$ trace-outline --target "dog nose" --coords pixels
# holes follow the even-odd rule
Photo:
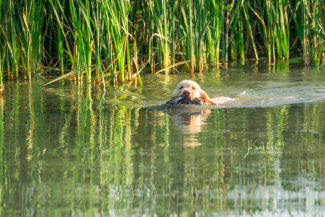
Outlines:
[[[190,92],[186,90],[183,91],[183,96],[188,97],[190,94]]]

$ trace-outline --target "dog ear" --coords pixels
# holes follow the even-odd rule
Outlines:
[[[212,105],[216,105],[218,104],[214,102],[214,101],[210,99],[208,95],[202,90],[200,90],[200,97],[203,101],[208,102]]]
[[[207,101],[209,98],[207,94],[202,90],[200,90],[200,98],[205,101]]]

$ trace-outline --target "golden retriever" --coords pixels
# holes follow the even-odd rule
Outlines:
[[[204,105],[215,105],[224,103],[228,101],[232,101],[236,100],[228,97],[219,97],[211,99],[200,87],[195,81],[189,80],[182,80],[177,86],[172,95],[173,100],[174,99],[178,97],[183,97],[188,98],[191,100],[198,99],[202,100]]]

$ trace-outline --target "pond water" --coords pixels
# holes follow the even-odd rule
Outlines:
[[[108,85],[105,90],[95,84],[80,84],[69,81],[61,81],[42,88],[43,81],[35,78],[31,83],[6,83],[5,96],[0,98],[0,216],[325,216],[325,148],[324,144],[325,128],[325,70],[295,64],[246,61],[246,64],[233,63],[228,66],[232,69],[212,69],[202,74],[172,74],[168,76],[152,74],[143,76],[144,89],[126,85],[116,88]],[[179,81],[185,79],[196,80],[210,97],[225,96],[237,98],[237,100],[213,109],[186,107],[163,109],[160,105],[166,102]]]

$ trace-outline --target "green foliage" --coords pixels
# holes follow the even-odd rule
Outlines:
[[[289,59],[289,54],[303,56],[304,64],[322,65],[325,55],[323,55],[325,34],[324,7],[325,0],[264,0],[260,1],[246,0],[233,1],[191,0],[137,0],[123,0],[119,1],[101,0],[90,1],[82,0],[38,0],[34,1],[22,0],[0,1],[0,30],[1,62],[0,66],[1,80],[5,71],[9,78],[18,79],[18,72],[24,72],[26,79],[30,79],[31,74],[39,73],[50,68],[58,68],[62,75],[84,68],[88,83],[94,70],[98,82],[104,82],[104,77],[109,77],[113,83],[131,81],[136,77],[140,79],[139,69],[143,71],[144,63],[148,61],[152,72],[161,71],[167,73],[184,64],[177,64],[183,62],[189,72],[203,71],[209,64],[219,66],[220,56],[223,64],[236,59],[268,57],[269,61],[276,61],[276,58]],[[75,77],[81,79],[83,72],[79,70]],[[137,74],[132,75],[135,69]],[[89,67],[95,64],[95,68]]]

